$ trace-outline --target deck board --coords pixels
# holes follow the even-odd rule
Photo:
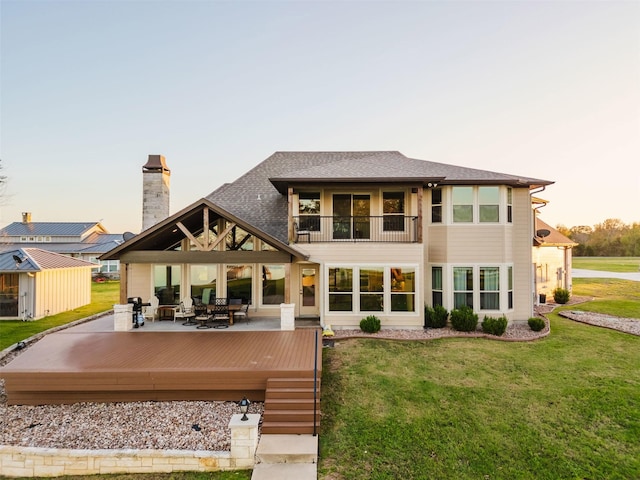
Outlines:
[[[0,369],[0,378],[4,378],[8,404],[50,404],[86,401],[102,402],[152,400],[237,400],[246,394],[257,400],[263,400],[268,377],[313,377],[315,344],[318,340],[318,368],[321,368],[321,339],[312,328],[292,331],[208,332],[147,332],[143,334],[127,332],[92,332],[56,333],[48,335]]]

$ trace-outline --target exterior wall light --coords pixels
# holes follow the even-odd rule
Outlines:
[[[247,414],[249,406],[251,403],[246,397],[242,397],[244,398],[239,402],[240,411],[243,415],[241,419],[239,420],[243,421],[247,421],[248,419]]]

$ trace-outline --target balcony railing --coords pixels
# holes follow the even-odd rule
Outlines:
[[[303,215],[293,218],[294,224],[293,241],[297,243],[344,242],[375,242],[398,243],[414,243],[418,241],[418,217],[414,216],[393,215],[375,216],[332,216]]]

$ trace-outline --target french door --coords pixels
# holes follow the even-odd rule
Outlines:
[[[366,194],[333,194],[333,239],[370,239],[370,195]]]

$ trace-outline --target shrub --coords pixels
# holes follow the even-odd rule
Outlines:
[[[561,304],[566,304],[569,300],[570,296],[570,292],[566,289],[562,288],[556,288],[553,292],[554,300],[556,303]]]
[[[498,318],[485,316],[483,321],[481,325],[483,332],[493,335],[499,336],[503,335],[506,330],[508,323],[507,319],[504,315]]]
[[[435,305],[433,308],[429,306],[425,306],[425,326],[431,328],[442,328],[446,326],[449,314],[449,312],[441,305]]]
[[[375,333],[379,331],[381,327],[381,323],[379,318],[374,315],[370,315],[360,320],[360,326],[361,330],[367,333]]]
[[[468,332],[473,331],[476,329],[478,321],[478,315],[474,313],[472,309],[466,305],[456,309],[452,310],[451,313],[450,318],[453,329],[460,331]]]
[[[539,317],[532,317],[528,319],[528,324],[531,329],[532,330],[536,332],[541,331],[545,326],[545,320]]]

